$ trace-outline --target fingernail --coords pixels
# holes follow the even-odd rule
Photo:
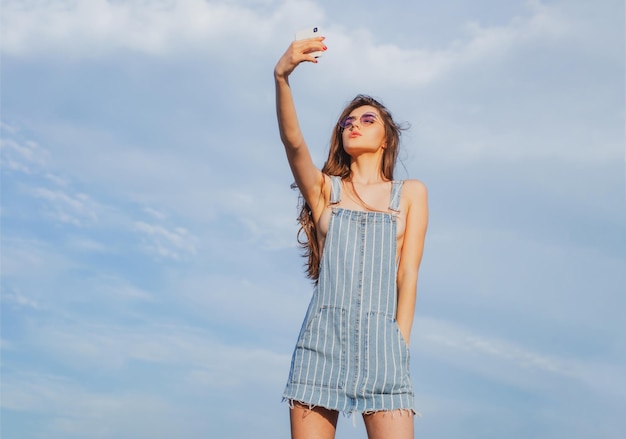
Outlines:
[[[323,48],[324,52],[325,51],[327,50],[327,46],[324,45]]]

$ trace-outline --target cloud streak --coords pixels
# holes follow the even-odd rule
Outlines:
[[[134,229],[142,234],[146,237],[146,249],[157,256],[167,258],[180,259],[182,254],[196,255],[197,251],[194,243],[195,239],[184,227],[175,227],[172,229],[168,229],[160,225],[149,224],[138,220],[134,225]]]

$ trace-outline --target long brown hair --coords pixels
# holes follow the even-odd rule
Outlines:
[[[344,151],[342,137],[343,129],[339,126],[339,122],[357,108],[367,105],[374,107],[379,111],[385,127],[385,147],[382,158],[381,171],[384,178],[389,181],[393,180],[393,174],[398,154],[400,135],[403,128],[394,121],[391,114],[384,105],[370,96],[359,94],[343,110],[332,132],[328,157],[322,169],[322,173],[332,176],[340,176],[342,180],[351,178],[351,157]],[[303,256],[307,259],[306,266],[307,277],[317,282],[319,276],[320,252],[316,229],[311,209],[307,202],[300,195],[300,211],[298,217],[300,228],[297,236],[298,242],[303,251]]]

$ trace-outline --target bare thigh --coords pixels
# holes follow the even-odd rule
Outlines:
[[[295,401],[290,411],[291,435],[292,439],[334,439],[338,417],[338,412],[320,407],[316,407],[310,408]]]
[[[363,417],[369,439],[413,439],[414,435],[414,413],[404,410],[388,411],[376,412],[371,414],[363,415]]]

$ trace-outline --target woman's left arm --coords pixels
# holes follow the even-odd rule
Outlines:
[[[409,342],[415,307],[418,273],[422,257],[428,220],[428,213],[427,190],[422,182],[415,180],[406,180],[403,187],[403,192],[408,199],[405,229],[397,276],[398,302],[396,317],[399,328],[407,343]]]

